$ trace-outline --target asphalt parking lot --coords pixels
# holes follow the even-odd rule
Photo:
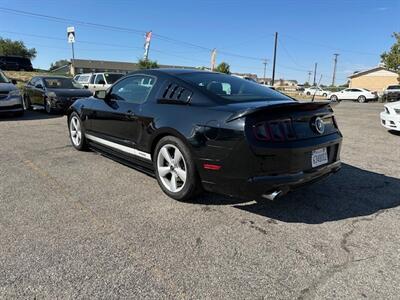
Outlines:
[[[153,178],[92,152],[77,152],[70,145],[64,116],[48,116],[40,112],[29,112],[22,118],[1,118],[0,124],[0,298],[46,299],[73,298],[230,299],[298,298],[397,299],[400,291],[400,135],[390,134],[380,125],[379,116],[384,104],[342,102],[335,109],[338,122],[344,135],[342,154],[343,167],[340,172],[315,185],[296,191],[274,202],[248,202],[207,194],[192,203],[180,203],[164,195]]]

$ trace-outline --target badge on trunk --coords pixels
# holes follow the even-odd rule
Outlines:
[[[315,132],[320,133],[318,134],[323,134],[325,129],[325,124],[321,117],[317,117],[311,122],[311,126]]]

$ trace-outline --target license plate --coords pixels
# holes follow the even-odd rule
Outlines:
[[[313,168],[324,164],[329,162],[328,161],[327,148],[322,148],[320,149],[314,150],[313,149],[311,158],[312,166]]]

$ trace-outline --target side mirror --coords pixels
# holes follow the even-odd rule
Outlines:
[[[43,89],[43,86],[40,84],[38,84],[34,87],[38,89]]]
[[[94,96],[94,97],[99,99],[106,100],[107,96],[107,95],[106,91],[102,90],[98,90],[100,91],[95,91]]]
[[[88,89],[88,86],[86,85],[83,86],[85,87],[83,88]]]
[[[17,84],[17,81],[14,79],[13,80],[12,78],[11,83],[15,85]]]
[[[99,83],[97,84],[105,85],[105,81],[103,80],[99,80]]]

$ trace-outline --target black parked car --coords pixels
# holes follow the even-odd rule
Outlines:
[[[6,70],[21,71],[33,71],[33,69],[32,64],[29,58],[27,58],[19,56],[0,56],[0,69]]]
[[[46,112],[50,114],[56,112],[61,113],[65,112],[70,105],[80,98],[90,97],[92,93],[79,84],[75,82],[70,78],[59,76],[45,76],[41,77],[34,77],[25,85],[23,95],[25,106],[28,110],[34,106],[39,106],[44,107]]]
[[[71,141],[74,147],[79,150],[89,147],[148,173],[155,175],[162,190],[172,198],[186,200],[194,196],[203,189],[234,196],[274,198],[300,186],[314,181],[339,170],[340,166],[339,156],[342,137],[335,121],[331,107],[325,103],[301,103],[273,90],[253,82],[224,74],[192,70],[165,69],[140,71],[128,75],[119,80],[107,91],[96,92],[96,97],[76,101],[68,111],[68,123]]]

